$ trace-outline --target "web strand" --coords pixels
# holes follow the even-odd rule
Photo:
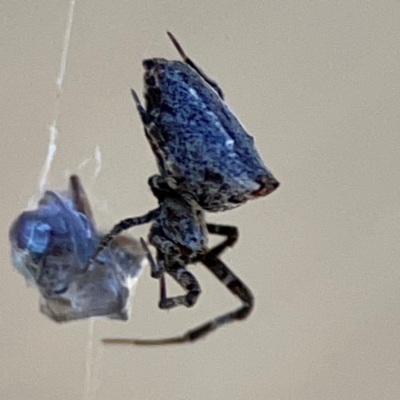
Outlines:
[[[102,358],[102,348],[96,350],[94,343],[95,319],[89,319],[88,330],[89,328],[88,337],[89,335],[88,342],[86,348],[85,373],[84,391],[83,396],[83,400],[96,400],[99,386],[100,385],[99,376],[100,372],[99,369],[101,365],[100,358]]]
[[[66,68],[66,64],[70,39],[71,32],[72,28],[74,12],[75,4],[75,0],[71,0],[69,6],[67,22],[66,31],[65,31],[61,61],[60,68],[57,80],[57,86],[60,93],[62,91]]]
[[[68,52],[72,27],[76,0],[71,0],[69,5],[66,28],[64,36],[60,67],[56,82],[56,96],[54,116],[53,121],[49,128],[50,131],[48,149],[47,153],[40,177],[39,176],[37,194],[30,199],[29,203],[29,208],[32,208],[36,202],[37,196],[43,195],[51,167],[57,148],[56,140],[58,135],[57,123],[60,111],[60,102],[66,70]]]

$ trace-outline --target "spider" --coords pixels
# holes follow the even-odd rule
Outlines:
[[[200,286],[194,275],[186,269],[186,265],[191,263],[200,262],[214,274],[228,289],[242,301],[242,306],[236,310],[220,316],[180,336],[163,339],[103,339],[104,343],[121,344],[156,345],[191,342],[205,336],[224,324],[246,318],[253,308],[253,296],[250,290],[221,260],[218,256],[228,247],[232,247],[237,240],[238,232],[237,227],[211,224],[206,224],[203,210],[195,201],[190,202],[156,177],[149,178],[149,185],[154,195],[158,199],[159,207],[140,217],[130,218],[123,220],[113,228],[111,232],[104,237],[94,257],[102,251],[116,235],[129,228],[153,221],[149,234],[149,241],[156,249],[156,261],[153,260],[148,249],[152,277],[160,281],[160,293],[159,308],[164,309],[170,309],[180,305],[191,307],[195,304],[201,292]],[[185,290],[187,294],[174,297],[167,296],[164,272],[168,274]],[[225,236],[225,240],[218,245],[211,249],[207,249],[207,233]],[[147,248],[146,243],[142,240],[143,247]]]
[[[171,61],[160,58],[143,60],[146,110],[141,104],[136,92],[131,91],[144,127],[146,137],[156,158],[160,175],[150,176],[149,185],[160,206],[142,216],[121,221],[102,241],[94,257],[111,242],[113,236],[131,227],[153,221],[148,240],[156,249],[156,263],[148,251],[152,277],[160,279],[160,308],[167,309],[180,305],[192,308],[200,294],[200,287],[194,276],[186,269],[186,265],[199,261],[214,273],[242,302],[241,308],[175,338],[155,340],[106,339],[106,343],[162,344],[192,341],[207,334],[221,325],[248,316],[253,306],[253,297],[250,290],[232,273],[219,257],[226,247],[233,246],[237,239],[238,231],[236,227],[205,224],[204,211],[223,211],[242,205],[248,200],[268,195],[278,187],[279,183],[263,163],[254,145],[254,141],[225,103],[223,93],[216,82],[207,77],[195,63],[187,57],[174,35],[167,33],[185,62]],[[186,295],[167,298],[164,272],[171,276],[187,291]],[[206,249],[208,233],[227,236],[223,243],[210,250]]]
[[[9,235],[12,247],[12,257],[14,265],[25,277],[30,282],[34,283],[41,295],[40,302],[41,312],[57,322],[61,322],[97,316],[105,316],[116,319],[128,320],[128,302],[130,295],[130,289],[137,280],[147,255],[139,242],[127,236],[118,236],[108,248],[86,269],[85,266],[100,242],[100,235],[96,229],[89,201],[78,176],[73,175],[69,179],[69,188],[66,192],[45,191],[36,209],[23,212],[12,224]]]

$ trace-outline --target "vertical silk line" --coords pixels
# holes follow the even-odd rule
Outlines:
[[[88,327],[89,329],[89,338],[88,343],[86,347],[85,372],[84,396],[84,400],[89,400],[91,395],[92,369],[92,362],[94,355],[93,356],[94,348],[93,350],[94,324],[94,319],[89,319]]]
[[[47,153],[40,177],[39,176],[38,188],[39,196],[43,193],[45,188],[53,159],[57,149],[56,141],[58,134],[57,124],[60,110],[60,101],[63,88],[63,84],[65,76],[68,51],[72,26],[73,22],[74,11],[76,0],[71,0],[69,5],[66,28],[64,36],[60,67],[56,82],[56,90],[55,113],[53,121],[49,128],[50,133],[48,149]],[[32,208],[36,202],[36,195],[29,201],[29,208]]]
[[[100,385],[99,378],[99,370],[101,363],[102,354],[101,349],[95,354],[94,341],[95,319],[90,317],[88,324],[88,340],[86,348],[85,369],[85,376],[83,396],[83,400],[96,400],[98,389]],[[93,178],[95,181],[101,169],[101,154],[100,147],[96,144],[95,151],[95,157],[96,165]]]
[[[65,75],[66,67],[66,63],[69,45],[70,41],[70,37],[73,21],[74,12],[75,4],[75,0],[71,0],[70,2],[67,21],[66,31],[65,31],[61,61],[59,74],[57,80],[58,91],[61,92]]]
[[[101,347],[97,352],[94,346],[94,341],[95,319],[91,318],[89,321],[89,336],[88,343],[86,349],[85,372],[85,378],[84,387],[83,400],[96,400],[97,396],[98,389],[100,385],[99,378],[99,369],[101,365],[102,351]]]
[[[94,176],[95,180],[97,178],[101,170],[102,162],[102,156],[100,148],[98,145],[96,145],[95,150],[96,170],[95,168]]]

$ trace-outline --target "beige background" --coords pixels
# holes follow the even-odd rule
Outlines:
[[[196,344],[162,348],[104,347],[99,340],[105,336],[156,337],[179,333],[238,304],[201,265],[192,268],[205,290],[195,309],[157,310],[158,285],[145,270],[133,301],[132,317],[128,323],[103,320],[56,325],[38,312],[38,295],[11,266],[9,259],[8,228],[13,218],[25,208],[36,187],[47,149],[50,125],[56,114],[56,80],[59,70],[69,5],[68,1],[5,1],[0,2],[1,184],[1,258],[3,262],[0,287],[0,400],[108,399],[400,399],[400,341],[399,166],[400,80],[399,37],[400,6],[398,1],[249,1],[239,6],[230,1],[76,1],[63,92],[60,99],[58,148],[48,183],[53,188],[64,188],[68,172],[79,172],[105,229],[124,216],[142,214],[156,204],[147,187],[146,178],[157,170],[129,92],[130,86],[142,91],[142,58],[157,56],[178,58],[164,31],[172,30],[188,53],[224,88],[228,102],[255,138],[263,158],[283,185],[271,196],[226,213],[209,215],[209,220],[239,225],[241,236],[238,245],[224,255],[224,259],[254,291],[257,308],[247,321],[228,326]],[[100,176],[94,181],[94,146],[100,146],[103,158]],[[132,230],[136,235],[145,234],[147,228]],[[92,158],[86,166],[78,168],[82,161]]]

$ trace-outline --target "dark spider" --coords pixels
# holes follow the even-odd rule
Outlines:
[[[162,344],[191,341],[208,333],[222,324],[246,317],[252,309],[253,297],[250,291],[228,268],[218,257],[225,248],[234,244],[238,234],[237,228],[206,224],[203,210],[217,212],[240,206],[250,199],[266,196],[278,187],[279,183],[265,166],[254,145],[254,140],[246,131],[224,101],[222,91],[216,82],[208,78],[184,52],[172,33],[167,33],[185,62],[171,61],[160,58],[143,60],[146,110],[142,106],[136,93],[132,90],[137,109],[141,117],[146,135],[157,161],[160,175],[154,175],[149,180],[149,185],[159,203],[159,207],[143,216],[122,221],[103,239],[96,255],[109,244],[114,235],[133,226],[154,221],[148,239],[157,251],[156,262],[150,262],[152,276],[160,280],[160,308],[167,309],[180,305],[190,307],[194,305],[200,293],[200,288],[196,279],[186,268],[187,264],[200,261],[216,275],[244,303],[240,309],[216,319],[179,337],[155,341],[106,339],[108,343]],[[186,291],[186,295],[168,298],[166,294],[164,271],[172,276]],[[211,250],[207,250],[207,232],[226,236],[226,240]]]

